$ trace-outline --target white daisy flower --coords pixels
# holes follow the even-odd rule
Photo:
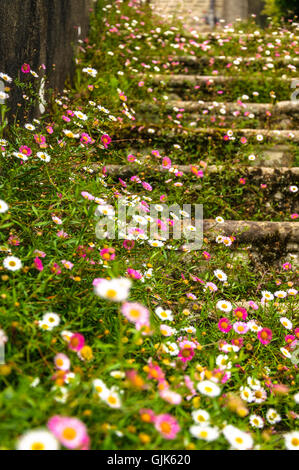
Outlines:
[[[171,310],[167,309],[166,310],[161,307],[157,307],[155,310],[156,315],[162,320],[164,320],[173,321],[174,319]]]
[[[4,213],[8,210],[9,206],[8,205],[5,201],[1,200],[0,201],[0,213]]]
[[[249,421],[252,427],[262,429],[264,426],[264,422],[262,418],[259,416],[254,414],[249,417]]]
[[[285,443],[286,448],[289,450],[299,450],[299,431],[293,431],[284,435]]]
[[[270,408],[267,412],[266,414],[266,418],[267,420],[270,424],[274,424],[281,421],[281,417],[274,408]]]
[[[211,397],[215,397],[218,396],[221,392],[221,390],[219,386],[213,382],[209,380],[205,380],[203,381],[198,383],[197,386],[198,391],[203,394]]]
[[[43,318],[43,322],[47,323],[51,329],[59,325],[60,321],[60,316],[55,313],[47,312],[49,313],[44,314]]]
[[[100,281],[94,288],[95,294],[103,298],[113,301],[118,302],[122,302],[128,298],[131,285],[131,281],[126,278],[116,278],[118,279],[107,280],[105,279]]]
[[[195,425],[190,427],[190,431],[191,435],[198,439],[202,439],[208,442],[209,442],[216,440],[219,436],[219,432],[217,428],[215,427],[208,426],[202,425]]]
[[[280,320],[281,323],[286,329],[291,330],[293,327],[293,325],[291,321],[285,317],[281,317]]]
[[[234,426],[230,425],[226,425],[222,432],[227,440],[231,445],[233,449],[240,450],[247,450],[252,448],[253,444],[253,440],[250,434],[244,432]]]
[[[229,301],[221,300],[217,302],[216,307],[218,309],[224,312],[230,312],[232,309],[232,305]]]
[[[59,442],[56,439],[52,433],[45,429],[36,429],[27,432],[22,435],[18,440],[16,448],[18,450],[59,450],[60,446]]]
[[[16,271],[22,268],[22,263],[20,259],[16,257],[12,256],[7,256],[3,261],[3,267],[11,271]]]
[[[222,282],[225,282],[227,280],[227,276],[222,270],[218,269],[214,271],[214,275]]]
[[[199,409],[192,412],[192,417],[195,423],[199,423],[201,424],[203,423],[208,424],[210,420],[210,416],[208,412],[202,409]]]
[[[48,162],[51,160],[50,156],[45,152],[37,152],[36,156],[43,161]]]

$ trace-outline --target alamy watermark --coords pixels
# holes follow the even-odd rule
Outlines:
[[[117,200],[117,205],[116,209],[108,205],[99,205],[96,210],[95,214],[97,218],[96,230],[96,237],[99,239],[109,239],[147,240],[151,246],[159,246],[159,242],[163,244],[166,240],[183,240],[185,249],[189,251],[197,250],[202,247],[203,237],[203,208],[202,204],[184,204],[180,206],[176,203],[171,205],[161,204],[148,204],[144,201],[139,201],[129,200],[125,197],[122,197]]]

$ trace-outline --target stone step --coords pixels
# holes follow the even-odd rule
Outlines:
[[[281,101],[274,104],[270,103],[254,103],[245,101],[238,103],[230,102],[204,101],[200,101],[196,102],[192,101],[179,101],[171,100],[166,103],[165,107],[167,111],[173,110],[174,108],[183,109],[187,112],[193,112],[201,110],[224,110],[227,112],[243,111],[242,112],[248,111],[256,115],[265,115],[268,110],[272,115],[277,114],[281,115],[286,114],[299,114],[299,101]],[[141,108],[142,110],[149,109],[157,110],[159,107],[151,104],[144,104]]]
[[[291,129],[287,130],[250,129],[249,128],[233,130],[226,128],[216,128],[211,127],[194,129],[174,128],[157,126],[156,124],[148,124],[150,125],[132,128],[133,127],[127,128],[124,127],[118,132],[122,132],[122,136],[127,136],[131,133],[131,141],[136,140],[136,130],[140,140],[145,136],[151,140],[158,140],[163,134],[163,138],[170,142],[179,137],[182,136],[189,139],[196,139],[197,136],[213,137],[215,139],[219,138],[223,141],[227,137],[227,141],[234,139],[245,137],[246,138],[255,138],[255,142],[261,142],[270,141],[284,143],[288,142],[299,143],[299,131]],[[229,136],[230,132],[233,135]]]
[[[152,84],[158,85],[164,83],[173,88],[178,87],[182,87],[186,85],[193,86],[207,84],[224,84],[237,81],[239,82],[243,80],[247,82],[256,78],[254,76],[248,77],[243,77],[239,75],[238,77],[229,75],[225,76],[215,75],[208,76],[204,75],[195,75],[177,74],[173,75],[169,74],[154,74],[156,75],[149,74],[148,78]],[[281,81],[287,84],[297,81],[299,82],[299,79],[295,77],[292,78],[288,77],[281,78]],[[274,77],[262,77],[260,73],[257,78],[268,81],[273,81]],[[141,78],[145,78],[144,76]]]
[[[236,236],[238,243],[259,243],[271,240],[291,244],[299,244],[299,223],[295,222],[265,222],[228,220],[221,224],[216,223],[215,220],[209,219],[203,221],[203,234],[208,238],[223,234],[226,236]]]
[[[168,58],[168,62],[177,62],[186,66],[195,68],[200,67],[204,65],[209,65],[212,59],[214,65],[224,65],[228,63],[233,63],[237,60],[240,64],[253,65],[257,63],[266,64],[270,63],[275,65],[282,65],[295,64],[299,63],[299,57],[284,56],[286,57],[267,57],[239,56],[231,57],[223,55],[224,56],[215,56],[211,54],[206,55],[175,56]]]
[[[258,167],[238,165],[231,168],[224,165],[209,165],[204,169],[198,164],[190,164],[188,165],[173,165],[177,170],[186,174],[192,174],[192,167],[196,167],[203,170],[205,174],[220,174],[224,171],[228,171],[228,168],[233,172],[245,174],[251,177],[260,178],[264,180],[272,179],[277,182],[280,179],[291,178],[297,182],[299,177],[299,167],[283,167],[275,168],[259,166]],[[169,172],[169,170],[161,165],[153,165],[150,163],[146,163],[146,168],[141,165],[123,165],[111,164],[105,165],[105,167],[107,174],[121,177],[133,175],[143,171],[156,173]],[[95,170],[100,170],[103,166],[96,163],[93,164],[88,165]]]
[[[164,113],[165,119],[169,120],[169,113],[175,113],[172,117],[175,124],[186,126],[187,124],[201,127],[201,123],[209,122],[210,126],[212,117],[215,126],[225,126],[232,125],[237,128],[246,126],[245,121],[251,128],[267,128],[272,127],[272,130],[276,128],[284,129],[295,128],[299,120],[299,101],[282,101],[275,104],[267,103],[253,103],[244,101],[240,101],[236,103],[231,102],[203,101],[190,101],[170,100],[161,106],[154,104],[141,104],[137,112],[137,117],[147,121],[158,122],[163,118],[162,113]]]

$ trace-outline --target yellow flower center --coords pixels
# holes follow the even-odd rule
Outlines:
[[[111,299],[116,297],[117,293],[116,290],[112,289],[108,289],[106,293],[106,296]]]
[[[164,420],[161,424],[161,428],[162,432],[167,434],[171,431],[171,427],[169,423],[165,421]]]
[[[63,431],[62,435],[64,439],[69,440],[73,440],[76,436],[77,433],[76,433],[75,429],[74,429],[70,427],[66,427]]]
[[[36,442],[31,445],[31,450],[45,450],[45,445],[41,442]]]

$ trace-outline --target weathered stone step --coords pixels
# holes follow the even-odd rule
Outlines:
[[[265,39],[274,41],[278,38],[282,43],[290,40],[295,41],[299,41],[299,36],[289,30],[285,30],[280,33],[282,34],[278,34],[260,33],[258,30],[256,33],[234,32],[227,30],[222,31],[200,32],[193,31],[190,33],[185,33],[179,36],[188,39],[192,39],[196,38],[197,40],[204,39],[202,40],[212,39],[216,40],[220,39],[247,39],[247,41],[252,41],[256,42],[257,39]]]
[[[299,114],[299,101],[281,101],[274,104],[270,103],[259,103],[245,102],[247,101],[237,103],[231,102],[203,101],[199,100],[198,102],[190,101],[177,101],[173,100],[167,102],[165,106],[167,111],[183,109],[187,112],[194,112],[202,110],[216,110],[230,112],[240,111],[244,112],[247,111],[256,115],[264,115],[268,112],[281,115],[286,114]],[[150,104],[143,104],[141,110],[150,109],[158,110],[158,106]]]
[[[299,178],[299,167],[282,167],[278,168],[264,167],[251,167],[239,165],[238,166],[230,167],[230,171],[239,173],[241,170],[241,172],[250,176],[277,180],[281,178],[291,177],[295,179]],[[114,164],[105,165],[106,170],[109,175],[114,175],[122,177],[132,175],[142,171],[158,173],[163,172],[169,172],[169,170],[161,165],[152,165],[147,163],[145,169],[143,165],[112,165]],[[224,165],[211,165],[204,169],[200,165],[192,164],[187,165],[173,165],[177,170],[186,174],[192,174],[192,168],[196,167],[203,170],[205,174],[220,174],[228,169],[228,167]],[[90,167],[96,170],[101,169],[104,165],[95,164],[91,164]]]
[[[216,223],[213,219],[203,220],[203,234],[208,238],[222,233],[226,236],[236,236],[239,243],[260,243],[266,240],[273,240],[285,243],[290,243],[299,244],[299,223],[295,222],[265,222],[228,220],[221,224]]]
[[[213,75],[209,76],[201,75],[195,75],[177,74],[173,75],[169,74],[157,74],[153,75],[149,74],[148,78],[152,84],[158,85],[164,83],[173,88],[178,87],[182,87],[186,85],[193,86],[207,84],[225,84],[233,82],[239,82],[243,80],[247,82],[254,78],[254,76],[249,77],[235,76],[221,76]],[[299,79],[295,77],[294,78],[286,77],[284,78],[280,77],[281,81],[287,84],[293,81],[299,81]],[[276,77],[263,77],[260,73],[258,77],[260,80],[273,81]]]
[[[213,60],[213,65],[224,65],[228,63],[232,63],[233,64],[237,61],[241,65],[253,65],[258,63],[265,64],[282,65],[295,64],[299,63],[299,57],[294,57],[288,56],[282,57],[282,56],[273,58],[271,57],[267,57],[239,56],[231,57],[223,55],[224,56],[216,56],[208,54],[209,55],[200,55],[178,56],[168,57],[168,62],[173,62],[185,65],[189,67],[195,68],[200,67],[204,65],[209,65]]]
[[[173,101],[169,101],[162,107],[158,105],[145,103],[140,105],[136,116],[142,116],[142,118],[154,122],[158,122],[161,117],[161,110],[164,114],[175,113],[174,123],[183,125],[190,121],[199,127],[202,120],[204,124],[213,117],[214,121],[214,125],[224,125],[227,127],[232,121],[235,128],[242,126],[246,126],[245,121],[253,128],[261,128],[268,127],[284,129],[295,128],[299,120],[299,101],[282,101],[275,104],[267,103],[249,103],[240,101],[235,103],[231,102],[225,102],[221,103],[216,101]]]
[[[286,143],[287,141],[297,143],[299,142],[299,131],[291,129],[287,130],[249,129],[251,128],[239,129],[235,129],[233,130],[225,128],[214,128],[210,127],[193,129],[175,128],[157,126],[156,124],[150,124],[141,128],[135,129],[141,139],[145,136],[153,140],[157,140],[163,135],[164,139],[171,141],[180,136],[186,137],[190,140],[200,136],[212,137],[216,139],[220,137],[222,141],[226,135],[227,136],[227,140],[240,138],[242,137],[249,138],[254,137],[256,141],[270,141]],[[131,140],[135,140],[136,135],[131,127]],[[128,135],[129,129],[122,128],[123,135]]]

